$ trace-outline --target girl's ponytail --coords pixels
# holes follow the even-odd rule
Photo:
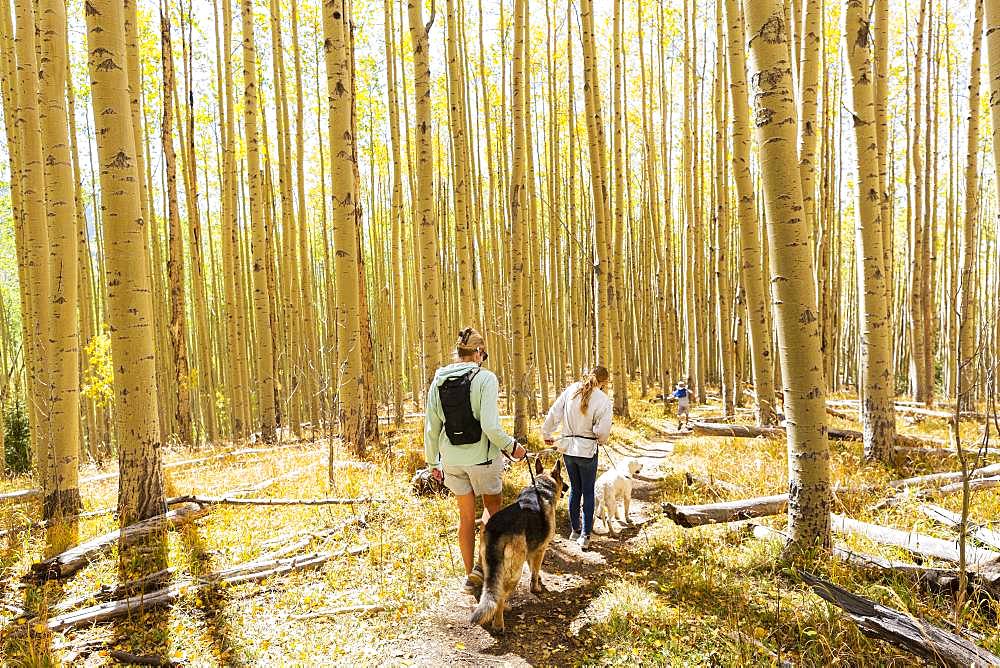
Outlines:
[[[586,415],[589,405],[590,398],[594,390],[602,384],[607,382],[610,377],[610,374],[607,368],[602,366],[596,366],[581,383],[579,387],[574,394],[574,398],[580,397],[580,411]]]

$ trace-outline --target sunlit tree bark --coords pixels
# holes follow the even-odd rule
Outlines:
[[[149,276],[146,272],[144,221],[141,216],[135,140],[129,104],[123,9],[121,0],[88,0],[86,14],[92,101],[96,123],[98,160],[100,164],[102,224],[104,233],[107,299],[114,369],[115,423],[119,457],[119,517],[123,526],[165,512],[161,461],[161,446],[155,373],[155,351]]]
[[[826,410],[812,252],[808,243],[809,233],[799,212],[802,208],[801,181],[796,169],[796,125],[789,54],[789,34],[779,0],[749,0],[746,5],[747,48],[751,55],[750,96],[759,152],[770,255],[771,294],[775,315],[784,390],[784,403],[787,426],[789,473],[789,526],[791,550],[798,551],[829,545],[831,495],[829,476],[829,453],[826,435]]]
[[[860,0],[848,0],[844,10],[844,49],[848,57],[854,131],[856,140],[856,160],[859,177],[857,193],[858,281],[863,389],[862,416],[865,458],[889,463],[892,459],[895,436],[893,377],[889,343],[890,333],[886,317],[887,311],[882,226],[878,150],[873,88],[872,46],[865,7]]]
[[[249,184],[249,213],[253,241],[252,248],[253,256],[252,271],[254,314],[256,327],[257,378],[260,430],[262,439],[266,442],[272,442],[276,439],[275,398],[275,383],[270,294],[267,274],[270,261],[267,248],[268,231],[264,219],[264,192],[260,162],[260,137],[258,124],[257,64],[252,0],[242,0],[242,15],[244,95],[244,110],[247,162],[247,180]]]

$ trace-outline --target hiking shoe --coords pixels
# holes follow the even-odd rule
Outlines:
[[[463,588],[464,593],[478,597],[482,589],[484,579],[484,575],[480,565],[476,565],[471,573],[468,575]]]
[[[580,538],[580,534],[581,535],[579,531],[573,530],[570,535],[569,538],[570,541],[576,541]]]
[[[588,548],[590,541],[590,534],[581,534],[577,540],[578,545],[584,550]]]

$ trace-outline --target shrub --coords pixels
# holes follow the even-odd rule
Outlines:
[[[24,404],[19,401],[9,406],[3,416],[4,440],[4,467],[8,474],[19,474],[28,472],[31,468],[32,458],[29,423]]]

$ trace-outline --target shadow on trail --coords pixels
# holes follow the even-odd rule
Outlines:
[[[506,662],[513,656],[532,664],[572,665],[578,662],[582,651],[592,652],[600,646],[600,640],[588,633],[588,628],[596,621],[589,610],[593,601],[602,594],[608,581],[619,579],[631,558],[632,544],[643,535],[643,525],[651,521],[657,512],[653,503],[645,503],[643,499],[658,497],[667,483],[664,479],[651,482],[639,481],[633,493],[633,514],[636,524],[619,526],[616,534],[596,535],[587,550],[583,550],[565,537],[569,526],[567,508],[562,504],[557,512],[557,535],[546,554],[542,569],[542,579],[547,591],[537,597],[529,592],[529,576],[526,571],[510,600],[510,609],[506,614],[507,630],[504,636],[491,636],[484,630],[471,626],[468,619],[475,601],[466,595],[467,608],[447,614],[446,626],[461,632],[461,627],[472,628],[475,635],[485,641],[479,649],[479,657],[496,657]]]

